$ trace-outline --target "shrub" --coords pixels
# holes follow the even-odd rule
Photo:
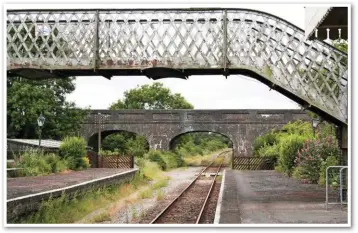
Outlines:
[[[256,138],[255,139],[253,143],[253,155],[255,155],[255,156],[259,155],[259,150],[264,147],[265,143],[263,136],[260,136]]]
[[[89,167],[89,163],[86,163],[86,161],[84,158],[86,155],[86,143],[84,139],[80,137],[68,137],[63,140],[63,141],[60,147],[60,153],[68,162],[69,168],[73,170],[79,170],[84,169]]]
[[[274,132],[275,131],[270,131],[270,132],[258,137],[254,140],[253,147],[253,155],[258,156],[259,156],[260,152],[258,151],[264,147],[269,147],[274,145],[277,144],[278,140],[278,133]]]
[[[291,134],[280,138],[280,150],[279,165],[285,173],[291,176],[294,165],[295,158],[297,154],[298,151],[302,148],[305,141],[305,137],[299,135]]]
[[[303,167],[299,166],[298,166],[296,167],[295,167],[292,173],[292,177],[298,179],[298,180],[302,180],[304,176],[303,173]]]
[[[156,162],[162,170],[166,170],[167,168],[167,166],[161,155],[161,152],[157,150],[150,150],[146,155],[145,157],[151,161],[154,162]]]
[[[143,158],[140,158],[136,159],[136,164],[139,166],[140,170],[140,175],[149,180],[153,180],[158,178],[162,178],[163,177],[163,173],[158,163],[149,161],[149,160]]]
[[[324,185],[326,184],[326,170],[328,166],[336,166],[339,164],[337,159],[336,156],[328,156],[325,161],[322,161],[320,169],[319,182],[319,184]],[[333,182],[339,182],[339,170],[337,169],[333,169],[329,171],[329,182],[330,186]]]
[[[180,167],[185,165],[185,163],[183,157],[184,156],[179,155],[181,154],[173,153],[173,155],[176,161],[177,167]]]
[[[277,158],[275,159],[279,158],[279,150],[280,146],[279,144],[275,144],[271,146],[265,146],[259,149],[257,153],[259,154],[256,154],[260,157],[262,157]]]
[[[301,120],[296,120],[298,121],[290,122],[282,127],[282,130],[287,132],[289,134],[295,134],[300,135],[306,138],[313,138],[313,132],[312,127],[310,122],[305,122]]]
[[[127,150],[126,143],[126,136],[120,133],[114,133],[116,134],[112,134],[104,138],[104,139],[102,143],[102,147],[104,150],[108,150],[112,151],[117,150],[122,154]]]
[[[19,172],[21,176],[37,176],[49,174],[52,172],[52,168],[50,164],[48,164],[42,150],[31,149],[29,150],[28,150],[16,160],[16,167],[19,168],[23,168]]]
[[[335,140],[330,136],[322,139],[311,140],[307,140],[303,148],[298,152],[297,157],[295,161],[297,165],[303,167],[303,172],[307,178],[311,183],[318,183],[320,177],[321,169],[328,166],[321,166],[326,163],[326,159],[330,157],[329,163],[339,163],[335,161],[334,162],[333,158],[337,158],[339,152],[336,140]]]
[[[114,151],[106,150],[100,150],[99,154],[102,156],[120,156],[125,155],[118,150],[116,148]]]
[[[47,163],[51,166],[51,171],[54,173],[61,172],[67,169],[68,168],[67,161],[58,156],[58,155],[51,153],[52,154],[45,155],[45,159]]]
[[[126,151],[127,154],[132,155],[135,157],[143,157],[146,152],[148,152],[147,143],[146,139],[142,136],[136,136],[135,139],[129,139],[126,143],[127,150]]]
[[[320,170],[321,163],[323,160],[316,142],[312,140],[308,139],[307,139],[302,149],[298,151],[295,161],[296,166],[300,166],[301,168],[301,176],[308,180],[311,183],[318,183]]]
[[[339,150],[337,140],[332,136],[328,136],[326,137],[321,139],[317,139],[315,142],[315,146],[317,149],[317,153],[321,154],[322,159],[326,160],[329,156],[333,156],[338,157],[339,153]]]
[[[53,153],[49,154],[44,154],[44,150],[37,149],[27,148],[24,153],[20,155],[15,157],[14,167],[22,169],[17,170],[15,176],[36,176],[47,175],[47,174],[60,172],[68,169],[67,161],[63,159],[59,156]]]
[[[162,159],[163,159],[166,164],[166,169],[174,168],[178,167],[177,164],[176,157],[175,159],[175,154],[171,152],[162,152],[160,155]]]

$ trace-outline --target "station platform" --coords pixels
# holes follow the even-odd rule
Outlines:
[[[224,173],[222,191],[221,197],[219,196],[218,206],[219,212],[215,222],[222,224],[296,224],[300,223],[307,224],[348,224],[348,214],[346,206],[337,205],[331,206],[326,211],[325,202],[325,188],[316,184],[304,184],[296,180],[275,171],[243,171],[226,169]],[[330,200],[337,197],[334,195],[330,195]]]
[[[28,212],[37,209],[43,200],[47,200],[51,197],[53,198],[61,196],[63,193],[68,194],[72,194],[76,192],[94,188],[98,188],[113,184],[127,181],[133,178],[138,169],[134,168],[130,169],[104,168],[91,168],[83,171],[73,171],[66,173],[61,173],[45,176],[27,177],[7,178],[7,219],[9,220]]]

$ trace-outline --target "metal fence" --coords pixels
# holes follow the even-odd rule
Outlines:
[[[328,209],[328,205],[331,204],[337,204],[344,205],[348,204],[348,166],[330,166],[326,168],[326,209]],[[335,192],[339,198],[334,201],[330,202],[329,198],[330,194],[331,194]]]

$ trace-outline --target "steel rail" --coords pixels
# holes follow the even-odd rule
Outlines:
[[[216,177],[218,176],[218,172],[219,173],[221,168],[224,161],[222,161],[216,173],[212,182],[209,190],[205,200],[203,204],[202,208],[196,221],[196,224],[199,224],[200,221],[208,200],[211,195],[213,187],[216,182]]]
[[[206,171],[215,161],[218,157],[225,153],[229,152],[230,151],[226,151],[222,152],[216,157],[215,158],[208,166],[201,171],[198,175],[179,195],[164,208],[150,223],[151,224],[153,224],[167,211],[180,197],[194,184],[204,171]]]

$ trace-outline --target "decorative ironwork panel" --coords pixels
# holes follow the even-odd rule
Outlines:
[[[226,75],[237,73],[241,70],[248,70],[256,74],[273,88],[278,87],[283,91],[320,110],[341,122],[348,124],[348,59],[346,54],[321,41],[304,41],[304,31],[282,19],[266,13],[244,9],[171,9],[149,10],[103,10],[11,10],[7,12],[7,71],[29,68],[48,70],[60,75],[88,75],[94,72],[107,72],[103,75],[128,75],[129,71],[155,67],[172,68],[185,71],[187,75],[193,74],[210,74],[209,70],[219,72]]]
[[[7,12],[7,47],[8,69],[22,68],[61,69],[81,69],[93,67],[93,54],[95,42],[95,12],[87,11],[80,12],[67,10],[66,12],[52,11]]]
[[[217,68],[222,66],[223,38],[222,11],[199,11],[163,10],[150,11],[109,11],[105,12],[101,11],[100,16],[99,43],[100,47],[99,54],[101,62],[100,68],[117,68],[121,69],[136,68],[145,68],[155,66],[167,67],[184,69],[191,68]]]
[[[241,10],[228,10],[227,17],[228,21],[227,26],[227,63],[229,69],[247,69],[259,74],[274,84],[279,86],[299,97],[309,103],[340,119],[344,122],[347,122],[348,99],[348,92],[347,55],[331,46],[319,41],[304,41],[304,31],[283,20],[261,12],[257,12]]]

